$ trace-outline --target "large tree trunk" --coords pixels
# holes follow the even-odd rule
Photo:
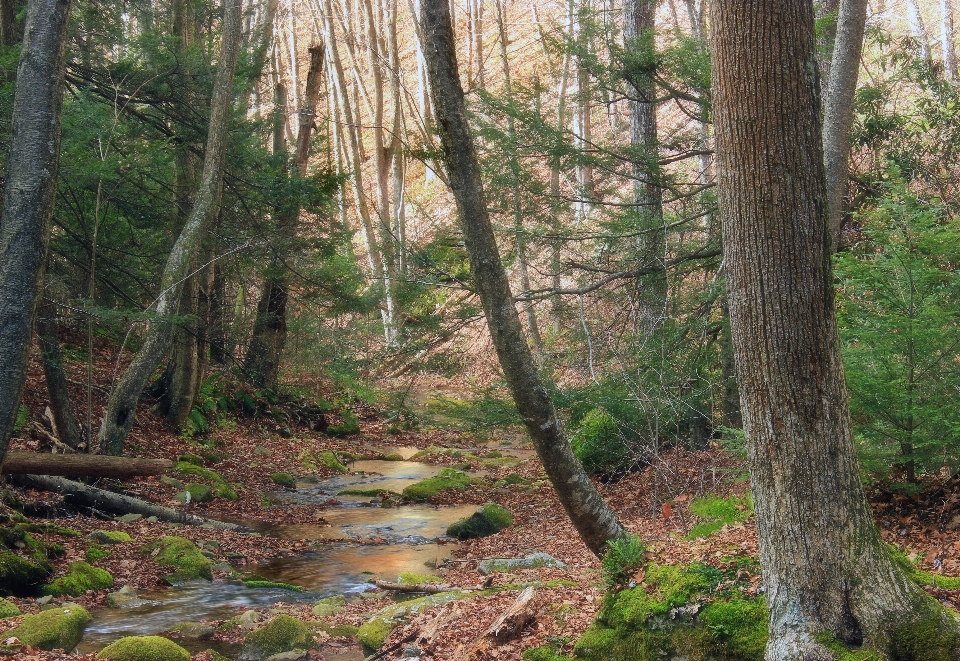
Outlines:
[[[822,637],[873,649],[877,659],[955,659],[958,636],[957,619],[920,589],[892,559],[877,530],[859,477],[838,338],[829,247],[812,8],[808,0],[715,0],[712,25],[714,32],[713,84],[717,133],[719,190],[732,331],[760,543],[760,557],[770,617],[769,661],[833,660]]]
[[[0,462],[4,457],[16,417],[25,380],[35,312],[40,293],[55,198],[60,144],[60,126],[65,59],[65,44],[72,0],[36,0],[29,5],[18,73],[18,84],[15,92],[9,157],[0,226]]]
[[[844,211],[844,200],[847,188],[851,130],[854,112],[854,97],[857,85],[868,4],[867,0],[842,0],[840,4],[834,49],[829,72],[823,126],[823,140],[829,225],[834,251],[840,246],[840,236]]]
[[[156,305],[157,317],[149,327],[142,347],[120,380],[113,388],[99,434],[99,450],[101,454],[120,454],[135,417],[137,403],[146,382],[168,349],[171,339],[172,325],[166,318],[176,314],[183,286],[191,264],[200,250],[203,239],[219,205],[226,148],[228,122],[232,101],[232,85],[239,49],[242,21],[241,2],[225,4],[221,52],[214,84],[209,127],[201,183],[191,212],[171,251],[164,269]]]
[[[551,400],[542,383],[521,326],[505,270],[502,264],[488,213],[476,151],[467,121],[463,93],[458,72],[448,0],[422,0],[421,21],[428,45],[427,60],[442,151],[470,259],[471,278],[481,300],[494,346],[508,386],[540,459],[577,531],[588,547],[599,556],[606,551],[606,542],[624,535],[622,526],[584,472],[566,437]]]
[[[82,454],[56,454],[16,451],[9,451],[1,467],[0,474],[25,474],[71,476],[104,477],[124,480],[135,476],[160,475],[173,467],[173,462],[167,459],[145,459],[121,457],[110,457]]]

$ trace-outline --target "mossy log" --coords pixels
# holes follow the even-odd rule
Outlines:
[[[22,485],[42,490],[64,493],[66,502],[76,505],[91,507],[109,512],[127,514],[140,514],[146,517],[154,516],[159,520],[182,524],[204,526],[225,530],[239,531],[244,529],[239,525],[203,518],[128,496],[126,496],[58,477],[35,475],[20,475],[13,479]]]
[[[173,462],[166,459],[148,459],[82,454],[59,454],[18,451],[8,451],[5,457],[0,472],[4,474],[20,474],[101,477],[124,479],[136,476],[161,474],[173,467]]]

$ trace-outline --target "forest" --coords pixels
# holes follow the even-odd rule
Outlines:
[[[952,0],[128,0],[0,0],[0,656],[26,660],[457,661],[947,661],[960,659],[960,293],[960,90]]]

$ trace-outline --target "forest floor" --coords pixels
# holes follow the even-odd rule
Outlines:
[[[278,471],[324,478],[336,473],[325,468],[305,470],[299,460],[305,451],[316,454],[326,450],[375,459],[388,447],[431,447],[502,450],[506,454],[520,444],[516,432],[488,433],[479,449],[476,436],[442,428],[389,434],[375,407],[355,407],[361,422],[361,432],[337,438],[293,424],[286,428],[269,416],[233,418],[192,439],[169,431],[144,401],[127,449],[129,456],[170,458],[216,450],[203,463],[237,487],[239,499],[186,504],[174,500],[178,488],[173,480],[150,477],[124,483],[102,479],[99,486],[209,518],[280,523],[323,522],[325,504],[302,506],[283,504],[265,496],[278,490],[268,474]],[[446,584],[471,588],[485,583],[476,566],[484,558],[517,558],[544,551],[566,564],[567,569],[539,568],[492,574],[492,586],[541,581],[534,598],[536,616],[517,637],[495,648],[484,659],[518,660],[524,649],[550,643],[566,654],[595,617],[603,596],[599,561],[585,548],[570,525],[536,458],[515,467],[490,468],[485,480],[461,490],[444,490],[430,502],[436,505],[498,503],[513,512],[515,524],[499,534],[451,546],[450,559],[435,571]],[[626,527],[646,542],[648,559],[659,564],[680,564],[695,561],[721,566],[732,556],[757,555],[757,538],[752,516],[696,540],[686,539],[691,527],[701,521],[688,510],[693,499],[709,494],[745,496],[749,486],[741,459],[717,447],[701,452],[667,449],[642,469],[598,485]],[[95,530],[127,531],[134,541],[115,545],[111,554],[93,563],[114,575],[113,589],[91,591],[79,597],[55,598],[53,603],[74,602],[89,608],[102,608],[107,593],[127,584],[139,591],[162,587],[165,570],[139,549],[161,536],[178,535],[201,543],[213,563],[227,563],[246,572],[272,558],[296,556],[309,550],[317,541],[283,539],[143,520],[123,523],[104,513],[70,506],[61,495],[2,485],[21,500],[31,521],[51,522],[83,533],[80,537],[34,534],[43,541],[62,544],[66,552],[52,561],[59,576],[72,561],[85,559],[91,543],[85,535]],[[925,571],[960,576],[960,481],[952,479],[908,496],[874,488],[871,492],[880,530],[887,541],[897,545]],[[425,660],[456,660],[517,597],[519,589],[507,589],[434,607],[413,616],[391,632],[384,649],[404,641],[415,640]],[[373,590],[350,601],[344,611],[328,617],[313,616],[310,604],[278,604],[260,611],[287,612],[306,621],[324,621],[329,632],[334,625],[359,626],[378,610],[392,603],[389,591]],[[13,441],[12,448],[43,450],[43,434],[28,433],[32,422],[41,420],[45,390],[38,370],[32,368],[25,401],[32,417],[26,433]],[[360,659],[356,638],[322,635],[311,659]],[[80,655],[24,649],[14,659],[94,659],[94,654]],[[929,588],[932,595],[955,609],[960,608],[960,592]],[[10,598],[25,615],[41,609],[35,598]],[[529,482],[508,488],[492,484],[509,473],[517,473]],[[23,619],[17,617],[0,621],[0,642]],[[429,461],[454,464],[465,460],[433,453]],[[746,576],[747,592],[760,588],[760,575]],[[237,629],[216,633],[220,642],[230,642]],[[381,538],[352,539],[357,544],[384,544]],[[401,658],[403,644],[382,658]],[[205,661],[214,657],[199,651],[192,658]]]

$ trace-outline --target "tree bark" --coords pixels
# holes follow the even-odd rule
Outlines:
[[[99,434],[99,450],[101,454],[119,455],[135,419],[137,402],[146,382],[168,349],[171,339],[172,325],[168,318],[176,313],[185,279],[190,275],[190,265],[200,250],[203,239],[219,205],[229,117],[232,102],[232,84],[238,56],[242,26],[241,3],[225,3],[221,51],[214,84],[209,125],[201,183],[191,212],[171,251],[164,269],[156,305],[156,318],[149,327],[142,347],[120,380],[112,390]]]
[[[56,306],[51,303],[41,306],[36,323],[36,332],[39,343],[40,355],[47,387],[54,427],[54,434],[59,440],[75,450],[80,450],[84,441],[75,417],[70,399],[63,367],[62,358],[57,330]]]
[[[850,140],[854,111],[854,97],[856,92],[868,4],[867,0],[842,0],[840,4],[836,34],[827,90],[823,126],[823,144],[827,192],[827,204],[833,251],[840,247],[842,223],[844,214],[844,200],[847,188]]]
[[[15,93],[9,156],[0,225],[0,463],[5,455],[16,417],[25,380],[35,313],[40,294],[55,198],[60,146],[60,128],[67,31],[72,0],[36,0],[29,5],[18,73],[18,83]]]
[[[812,5],[808,0],[717,0],[713,6],[714,53],[713,70],[720,203],[732,329],[770,625],[766,657],[769,661],[834,660],[822,637],[875,650],[876,659],[955,658],[959,631],[956,619],[922,591],[892,559],[877,530],[859,476],[839,346],[830,257]]]
[[[488,212],[476,151],[467,121],[464,98],[458,72],[449,7],[447,0],[422,0],[421,22],[428,46],[426,55],[442,152],[470,260],[471,278],[481,300],[494,346],[508,386],[540,459],[571,521],[588,548],[600,557],[606,550],[606,542],[624,536],[623,527],[584,472],[566,437],[551,400],[541,380],[521,326],[505,271],[500,258]]]
[[[928,65],[932,62],[931,49],[928,35],[916,0],[907,0],[907,19],[914,37],[918,43],[920,50],[921,57]]]
[[[20,27],[16,18],[17,10],[17,0],[0,0],[0,45],[7,47],[11,47],[19,43],[21,37],[20,32]]]
[[[954,43],[953,8],[952,0],[940,0],[941,18],[941,45],[943,54],[944,68],[944,75],[946,80],[951,83],[956,83],[958,79],[956,55]]]
[[[97,477],[105,477],[123,480],[136,476],[157,475],[163,474],[173,466],[173,462],[166,459],[145,459],[121,457],[110,457],[82,454],[57,454],[17,451],[9,451],[1,467],[0,474],[24,474]]]

